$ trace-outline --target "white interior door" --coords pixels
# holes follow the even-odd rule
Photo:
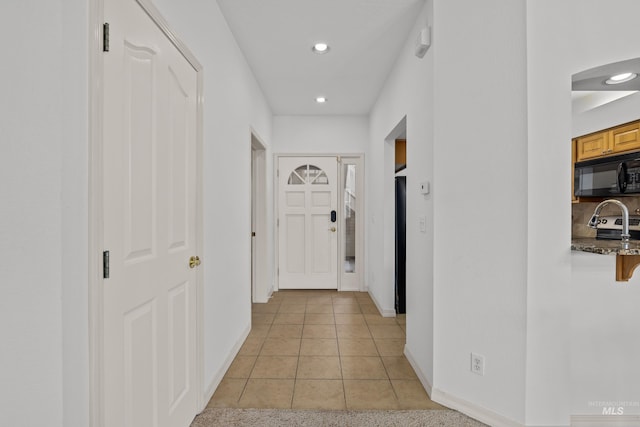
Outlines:
[[[187,427],[197,412],[196,344],[196,268],[190,268],[189,259],[196,254],[196,206],[197,72],[135,0],[106,0],[105,17],[110,25],[110,51],[104,54],[103,188],[104,244],[110,255],[110,277],[104,280],[103,315],[103,413],[106,427]]]
[[[280,157],[278,166],[279,208],[278,228],[279,232],[279,268],[278,272],[280,289],[337,289],[337,217],[334,223],[331,219],[331,211],[337,212],[337,157]]]

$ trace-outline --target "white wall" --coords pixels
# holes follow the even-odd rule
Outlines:
[[[433,196],[434,200],[434,397],[466,411],[522,423],[525,417],[525,357],[527,274],[527,216],[526,29],[525,0],[435,0],[434,5],[434,156]],[[470,372],[470,352],[477,352],[485,357],[485,376]],[[483,418],[493,424],[495,420]]]
[[[637,344],[640,311],[628,301],[639,301],[638,277],[634,277],[627,286],[614,282],[615,265],[612,257],[574,253],[569,256],[568,243],[570,236],[570,148],[569,141],[572,135],[570,87],[571,75],[600,65],[638,57],[640,52],[636,42],[636,18],[640,12],[640,4],[633,0],[568,0],[563,2],[530,0],[528,4],[529,52],[529,74],[530,180],[529,218],[553,218],[559,222],[552,221],[536,226],[538,232],[535,245],[530,245],[530,270],[545,268],[545,273],[529,286],[546,294],[539,307],[541,316],[548,318],[545,335],[558,337],[547,341],[547,348],[539,347],[540,353],[558,349],[570,344],[570,359],[566,361],[565,370],[571,373],[570,386],[565,394],[571,397],[563,412],[573,414],[602,414],[602,407],[589,404],[595,401],[624,400],[638,402],[640,375],[637,368],[640,351]],[[558,305],[570,315],[570,330],[552,328],[548,313],[557,312]],[[561,374],[559,365],[548,362],[530,376]],[[624,414],[639,414],[640,408],[627,406]],[[554,397],[560,397],[556,389],[551,388]]]
[[[273,120],[273,139],[272,148],[274,153],[314,154],[331,153],[364,153],[368,137],[368,116],[300,116],[275,116]]]
[[[406,127],[407,149],[407,257],[406,266],[407,308],[407,339],[406,350],[426,387],[433,383],[433,198],[418,193],[419,182],[433,180],[433,50],[429,50],[423,60],[414,56],[415,39],[420,29],[431,23],[432,2],[428,1],[419,15],[371,112],[370,119],[370,136],[367,154],[367,187],[366,191],[367,213],[366,233],[368,240],[367,250],[368,280],[369,291],[383,309],[394,311],[394,192],[394,153],[391,143],[385,140],[406,116],[406,122],[399,126]],[[425,234],[419,231],[419,217],[426,217],[427,229]]]
[[[4,340],[0,356],[0,425],[86,426],[88,422],[87,321],[87,81],[87,5],[82,0],[48,2],[31,0],[24,2],[3,2],[0,8],[2,19],[0,34],[4,59],[0,69],[0,127],[2,131],[0,151],[0,282],[3,292],[0,308],[0,335]]]
[[[593,132],[640,119],[640,92],[633,94],[590,110],[582,112],[573,111],[572,118],[572,137],[581,136]],[[636,54],[640,55],[640,51]]]
[[[86,427],[89,423],[88,318],[88,36],[88,3],[82,0],[44,1],[3,2],[0,7],[2,46],[5,59],[0,67],[0,127],[2,131],[0,152],[0,280],[4,296],[0,302],[0,334],[5,342],[0,353],[0,425]],[[250,161],[251,127],[267,144],[271,137],[271,112],[251,72],[239,50],[215,2],[199,1],[185,5],[167,0],[158,2],[160,9],[205,67],[204,187],[205,231],[204,265],[205,271],[205,386],[213,387],[222,374],[225,359],[250,325]],[[272,176],[269,164],[266,176]]]
[[[156,0],[157,6],[204,67],[204,151],[203,155],[204,181],[204,251],[203,255],[205,320],[205,387],[215,387],[224,373],[225,364],[232,350],[242,338],[251,321],[251,208],[251,128],[267,146],[267,177],[272,177],[271,154],[271,114],[270,109],[216,2],[204,0],[193,0],[187,6],[182,2],[171,0]],[[267,179],[267,200],[272,200],[272,181]],[[268,247],[272,247],[273,236],[269,235]],[[273,280],[273,270],[270,266],[268,276]],[[267,225],[273,220],[267,217]]]

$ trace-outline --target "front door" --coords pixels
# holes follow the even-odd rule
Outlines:
[[[110,50],[104,53],[103,193],[104,243],[110,259],[109,277],[104,280],[103,317],[103,410],[105,427],[187,427],[197,413],[196,302],[196,262],[190,267],[189,259],[196,254],[196,200],[197,72],[136,0],[106,0],[104,14],[110,25]]]
[[[337,157],[280,157],[278,166],[279,208],[278,228],[279,236],[279,265],[278,272],[280,289],[337,289],[337,175]]]

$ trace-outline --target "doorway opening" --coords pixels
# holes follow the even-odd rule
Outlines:
[[[266,197],[266,152],[265,145],[253,130],[251,136],[251,251],[251,294],[252,302],[257,303],[264,303],[268,301],[269,297],[269,292],[267,280],[267,235],[266,214],[267,216]]]
[[[363,239],[364,233],[364,160],[362,154],[327,154],[311,156],[283,155],[276,155],[276,221],[277,289],[336,289],[342,291],[363,291],[364,249]]]
[[[407,144],[406,115],[391,131],[385,139],[384,192],[385,205],[384,218],[384,233],[385,237],[384,258],[393,262],[385,265],[385,275],[388,279],[389,287],[387,292],[392,295],[394,309],[389,311],[389,316],[404,314],[406,310],[406,282],[405,278],[406,264],[406,198],[407,164],[406,148]]]
[[[395,245],[395,308],[396,314],[402,314],[406,313],[406,171],[407,164],[406,153],[406,139],[396,139],[395,144]]]

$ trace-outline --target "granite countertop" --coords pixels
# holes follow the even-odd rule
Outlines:
[[[571,250],[576,251],[588,252],[605,255],[613,254],[634,255],[640,255],[640,240],[631,240],[628,249],[623,249],[620,240],[600,240],[593,238],[573,238],[571,244]]]

